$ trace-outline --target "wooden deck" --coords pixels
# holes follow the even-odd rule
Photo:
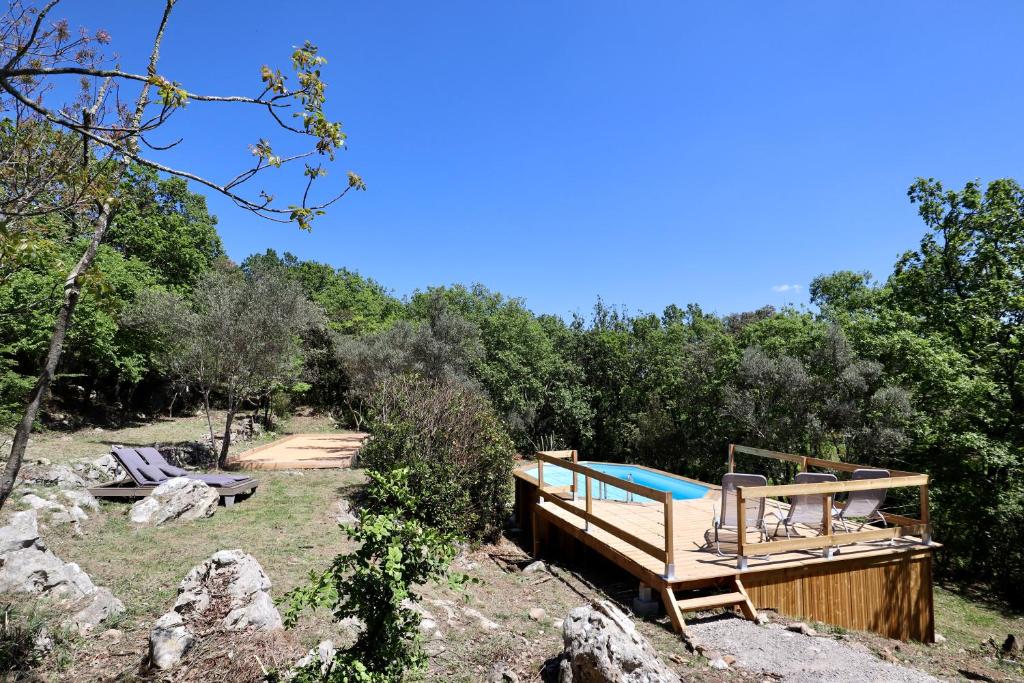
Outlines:
[[[575,560],[595,551],[660,595],[675,630],[685,629],[684,613],[719,607],[735,607],[752,620],[758,609],[772,609],[790,616],[875,632],[894,638],[932,642],[934,638],[932,587],[932,555],[939,545],[931,541],[927,505],[928,476],[899,472],[886,479],[746,487],[747,495],[766,497],[766,523],[773,538],[764,542],[752,528],[742,540],[723,532],[718,553],[713,542],[713,521],[722,491],[712,484],[704,498],[675,500],[666,492],[617,479],[576,461],[576,451],[538,452],[536,469],[524,465],[515,472],[518,520],[537,557],[553,554]],[[919,487],[921,519],[886,514],[887,526],[865,526],[847,533],[832,526],[832,494],[882,488]],[[799,526],[787,538],[784,531],[775,536],[775,511],[781,518],[788,510],[787,497],[815,493],[823,499],[823,531]],[[859,466],[737,447],[737,453],[798,459],[805,472],[808,466],[852,472]],[[544,482],[543,463],[578,472],[586,485],[550,486]],[[595,498],[596,481],[632,492],[640,503]],[[742,511],[744,488],[729,499]]]
[[[674,578],[665,579],[663,561],[608,532],[595,527],[586,532],[584,520],[570,512],[549,502],[540,502],[535,510],[544,522],[554,524],[577,538],[588,538],[588,543],[621,565],[630,566],[646,576],[645,584],[660,588],[664,584],[696,587],[715,583],[720,579],[733,577],[740,573],[737,568],[735,539],[724,536],[720,554],[706,544],[705,533],[711,529],[717,497],[713,494],[707,498],[675,501],[673,509]],[[898,554],[923,547],[918,539],[895,539],[893,546],[887,541],[841,546],[839,554],[830,559],[823,557],[821,551],[796,551],[749,557],[744,575],[816,564]],[[594,514],[611,521],[618,527],[656,546],[662,544],[664,537],[663,507],[656,503],[629,503],[614,501],[596,500],[592,502]],[[772,544],[752,545],[758,541],[758,535],[750,530],[747,542],[759,551],[770,551]],[[803,534],[808,537],[817,536],[808,528]],[[583,501],[570,502],[582,510]],[[774,531],[774,525],[769,523],[769,530]]]
[[[345,432],[341,433],[316,433],[292,435],[244,452],[228,460],[227,469],[258,470],[313,469],[347,468],[351,466],[360,447],[368,435],[363,432]]]

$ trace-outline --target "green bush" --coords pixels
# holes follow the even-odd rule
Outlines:
[[[361,459],[368,467],[381,471],[408,468],[411,485],[418,494],[417,517],[427,525],[474,540],[490,540],[497,536],[510,507],[513,445],[502,423],[483,394],[472,385],[450,378],[431,380],[411,375],[393,377],[379,387],[371,401],[371,437],[361,451]]]
[[[445,576],[456,549],[454,538],[425,525],[412,515],[418,507],[418,497],[412,493],[406,469],[384,474],[370,471],[369,498],[372,505],[361,512],[359,525],[345,527],[347,535],[361,546],[353,553],[336,557],[331,567],[321,574],[312,573],[310,585],[297,587],[286,596],[285,625],[292,627],[303,610],[310,607],[328,607],[338,620],[355,617],[363,624],[356,642],[350,649],[337,653],[325,676],[320,661],[316,659],[297,673],[292,683],[332,682],[341,683],[389,683],[401,681],[407,671],[423,667],[425,657],[419,639],[420,615],[410,606],[420,598],[410,588]],[[453,585],[465,581],[461,575],[449,575]]]

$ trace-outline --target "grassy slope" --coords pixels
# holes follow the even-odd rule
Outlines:
[[[129,608],[118,627],[126,633],[126,641],[114,647],[93,638],[59,676],[65,680],[81,679],[80,661],[119,651],[122,670],[129,671],[139,662],[151,622],[173,604],[178,582],[190,568],[221,548],[241,548],[257,557],[272,579],[275,598],[302,582],[310,570],[322,569],[334,555],[350,546],[330,514],[331,504],[347,490],[364,482],[358,469],[300,473],[258,472],[261,487],[255,496],[230,509],[221,508],[210,520],[158,529],[133,529],[126,519],[126,504],[109,502],[85,524],[82,539],[53,529],[44,537],[63,559],[78,562],[98,584],[110,587]],[[424,588],[425,606],[439,619],[445,639],[431,645],[430,669],[421,677],[439,681],[479,681],[494,661],[507,661],[523,680],[535,680],[543,662],[561,651],[561,631],[551,623],[591,597],[603,597],[602,590],[627,600],[636,588],[633,582],[618,576],[601,576],[589,568],[523,575],[516,568],[530,559],[519,547],[508,541],[476,550],[468,556],[467,572],[481,580],[464,595],[454,595],[438,586]],[[936,588],[936,628],[949,639],[944,647],[901,645],[870,635],[849,634],[877,650],[894,649],[897,657],[936,674],[954,676],[964,667],[983,672],[1008,681],[1021,672],[984,659],[977,646],[992,636],[1000,643],[1007,633],[1024,631],[1021,615],[1008,615],[947,590]],[[142,444],[191,440],[205,433],[205,419],[189,417],[114,431],[85,430],[72,435],[50,434],[34,437],[28,457],[45,457],[58,462],[102,455],[111,443]],[[663,619],[638,623],[666,659],[689,657]],[[305,621],[298,634],[304,646],[334,634],[329,618],[316,614]],[[734,679],[739,672],[711,672],[690,659],[674,665],[686,680]],[[314,418],[295,418],[281,433],[327,430],[331,424]],[[483,630],[463,610],[470,606],[500,625],[495,631]],[[444,607],[429,602],[434,599],[453,600],[455,618],[448,624]],[[548,615],[538,622],[529,618],[529,609],[542,606]]]

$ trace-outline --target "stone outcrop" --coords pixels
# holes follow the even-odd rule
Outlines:
[[[659,660],[652,646],[636,629],[632,621],[612,603],[603,600],[573,609],[563,623],[564,652],[559,671],[559,683],[679,683],[679,678]]]
[[[89,632],[108,618],[124,611],[124,606],[108,589],[95,586],[88,575],[77,564],[64,562],[48,549],[39,536],[36,510],[26,510],[13,515],[8,525],[0,529],[0,593],[17,593],[35,595],[60,602],[72,613],[65,623],[67,627],[80,632]]]
[[[201,638],[216,632],[255,630],[266,631],[282,629],[283,623],[270,595],[271,582],[258,562],[251,556],[240,550],[221,550],[191,570],[180,584],[178,597],[172,610],[158,619],[150,633],[150,664],[159,669],[166,669],[174,666]]]
[[[149,496],[137,502],[133,505],[129,514],[131,522],[143,526],[158,526],[169,522],[194,520],[209,517],[215,513],[219,497],[216,490],[201,481],[180,477],[176,477],[168,480],[155,488]]]

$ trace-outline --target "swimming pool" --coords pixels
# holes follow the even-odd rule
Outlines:
[[[666,474],[633,465],[593,462],[580,462],[580,464],[624,480],[630,480],[637,484],[664,491],[670,491],[675,500],[703,498],[709,489],[703,486]],[[634,494],[629,494],[624,490],[595,480],[591,482],[592,497],[596,499],[615,500],[623,501],[633,499],[640,501],[647,500]],[[569,486],[572,482],[572,473],[565,468],[545,462],[544,469],[544,486]],[[577,472],[577,495],[583,496],[585,489],[584,475]],[[537,465],[524,469],[524,473],[537,479]]]

